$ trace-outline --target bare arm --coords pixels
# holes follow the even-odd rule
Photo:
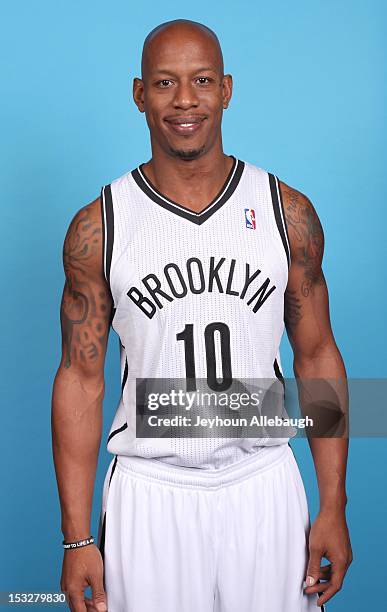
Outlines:
[[[310,379],[327,381],[325,388],[331,387],[338,413],[348,413],[348,395],[345,366],[334,338],[330,323],[328,291],[322,268],[324,237],[322,227],[315,209],[307,197],[284,183],[280,182],[281,191],[290,243],[291,259],[287,289],[285,295],[285,324],[294,355],[294,374],[302,382],[299,386],[301,406],[306,404],[306,395],[310,398],[318,387]],[[318,604],[326,602],[340,588],[346,570],[352,558],[345,518],[345,508],[347,501],[345,486],[345,478],[348,450],[348,439],[336,437],[308,437],[316,470],[320,499],[319,519],[323,518],[323,526],[317,535],[317,528],[312,529],[310,540],[311,560],[308,570],[316,580],[320,577],[316,565],[318,557],[327,556],[334,564],[332,578]],[[325,534],[330,529],[335,534],[337,546],[332,548]],[[308,588],[307,592],[324,591],[321,585]]]
[[[62,514],[62,529],[64,537],[68,542],[90,536],[90,520],[94,485],[102,428],[102,403],[104,392],[104,365],[112,305],[111,295],[103,275],[102,258],[102,225],[99,198],[76,213],[68,229],[63,246],[63,261],[66,279],[61,304],[62,353],[61,361],[54,381],[52,397],[52,436],[53,454]],[[68,583],[74,581],[68,568],[74,564],[66,562],[66,557],[70,560],[91,554],[90,548],[99,553],[95,546],[88,546],[82,549],[65,551],[64,571],[62,575],[62,590],[70,590]],[[79,594],[75,596],[74,610],[85,610]]]

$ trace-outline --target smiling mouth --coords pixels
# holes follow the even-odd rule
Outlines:
[[[185,135],[193,133],[200,129],[202,125],[205,118],[187,118],[185,119],[176,119],[166,120],[166,122],[171,129],[176,133]]]

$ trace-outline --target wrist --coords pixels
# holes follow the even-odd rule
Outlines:
[[[68,542],[71,541],[75,541],[87,538],[89,537],[91,532],[90,530],[90,526],[87,522],[87,524],[77,526],[73,525],[62,526],[62,531],[64,540]]]
[[[86,538],[84,538],[80,540],[74,541],[69,541],[63,540],[62,544],[65,550],[73,550],[78,548],[82,548],[89,545],[94,544],[94,538],[91,534]]]
[[[347,499],[346,495],[344,496],[322,499],[320,500],[320,504],[319,513],[335,513],[333,514],[341,513],[345,514],[347,503]]]
[[[91,520],[89,512],[81,511],[77,508],[74,508],[70,511],[66,508],[62,509],[61,524],[61,528],[65,541],[74,541],[90,536]]]

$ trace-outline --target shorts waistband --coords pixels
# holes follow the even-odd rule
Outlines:
[[[292,449],[288,443],[259,448],[260,450],[235,463],[219,469],[203,469],[167,464],[159,460],[135,456],[118,455],[116,468],[120,471],[146,479],[159,481],[176,486],[211,489],[215,489],[236,483],[258,473],[264,472],[287,459],[292,453]]]

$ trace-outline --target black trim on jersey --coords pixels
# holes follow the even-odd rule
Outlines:
[[[184,206],[175,202],[164,195],[151,183],[142,170],[143,164],[131,171],[131,175],[140,189],[152,200],[167,210],[193,222],[198,225],[200,225],[212,216],[231,196],[239,183],[241,177],[245,166],[244,162],[230,155],[233,159],[233,165],[220,191],[214,199],[206,208],[199,212],[195,212]]]
[[[278,364],[277,359],[275,359],[273,365],[275,375],[279,381],[280,381],[283,386],[283,387],[285,391],[285,383],[283,375],[280,369]]]
[[[127,357],[125,360],[125,365],[122,382],[121,385],[121,392],[123,393],[127,380],[128,376],[128,366]],[[125,422],[122,426],[118,428],[109,434],[107,442],[108,444],[112,438],[119,433],[125,430],[128,426],[127,422]]]
[[[102,558],[103,561],[104,559],[105,540],[106,524],[106,509],[105,511],[102,524],[101,535],[99,543],[99,548]],[[117,462],[117,456],[116,454],[112,469],[109,481],[107,494],[108,494],[113,474],[115,470]]]
[[[281,215],[279,198],[277,191],[277,185],[276,183],[277,179],[272,173],[268,173],[273,206],[276,223],[283,243],[288,264],[288,268],[290,265],[290,254],[286,237],[285,232],[284,226]]]
[[[285,211],[283,204],[283,199],[280,184],[278,177],[276,177],[277,181],[278,188],[279,200],[282,212],[283,222],[284,227],[287,239],[288,246],[289,252],[289,261],[291,261],[290,246],[290,242],[287,224],[286,220]]]
[[[103,273],[106,279],[105,272],[105,258],[106,236],[106,232],[105,215],[104,192],[104,187],[102,187],[101,190],[100,201],[101,209],[102,231],[102,267]]]
[[[275,374],[278,379],[282,381],[284,380],[283,376],[278,364],[277,359],[275,359],[273,365]]]
[[[103,561],[104,559],[105,537],[106,525],[106,511],[105,511],[103,519],[102,527],[101,531],[101,535],[99,544],[99,548],[101,555]]]
[[[116,308],[114,307],[112,307],[111,311],[110,322],[109,320],[109,325],[112,325],[113,320],[116,312]]]
[[[114,237],[114,215],[111,188],[110,184],[103,187],[101,192],[102,206],[103,232],[104,240],[103,245],[105,277],[110,287],[110,273],[112,257]]]
[[[118,428],[112,432],[110,434],[108,437],[107,443],[117,434],[125,430],[128,426],[127,422],[124,422],[126,423],[119,428]]]
[[[113,303],[114,304],[110,286],[110,272],[113,246],[114,236],[114,218],[110,184],[109,186],[103,187],[102,186],[100,199],[101,203],[102,235],[102,267],[104,276],[108,284]],[[109,322],[109,327],[111,326],[117,309],[113,306],[111,310]]]
[[[127,357],[125,360],[125,365],[123,377],[121,388],[122,393],[123,392],[128,376],[128,366]]]
[[[109,481],[109,489],[111,483],[112,477],[116,468],[118,458],[116,454],[112,469]]]

